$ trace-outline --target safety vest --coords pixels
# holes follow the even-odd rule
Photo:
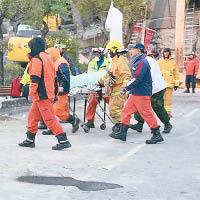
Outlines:
[[[102,71],[107,69],[109,64],[108,59],[106,58],[104,58],[104,61],[98,69],[97,61],[94,59],[91,60],[88,65],[88,73],[93,72]]]
[[[20,83],[22,83],[24,85],[29,85],[30,83],[30,76],[28,72],[29,64],[27,64],[27,66],[25,70],[21,80]]]

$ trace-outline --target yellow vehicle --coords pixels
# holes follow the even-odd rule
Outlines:
[[[18,62],[25,66],[28,61],[27,54],[28,52],[29,54],[30,50],[28,47],[28,43],[32,38],[36,36],[40,36],[41,34],[40,30],[34,30],[29,27],[31,26],[25,25],[20,25],[16,33],[16,37],[11,37],[8,42],[8,60],[11,61]],[[50,32],[51,31],[56,31],[60,29],[61,23],[61,18],[57,15],[50,15],[45,17],[44,16],[44,20],[47,24]]]
[[[28,42],[35,36],[39,36],[40,32],[39,30],[22,30],[18,32],[22,35],[17,35],[17,37],[11,37],[8,42],[8,60],[11,61],[23,63],[27,63],[28,62],[28,58],[27,55],[30,51],[30,49],[28,47]]]
[[[61,19],[59,15],[48,15],[44,17],[43,19],[47,24],[50,32],[51,31],[56,31],[61,29]]]
[[[8,43],[8,59],[9,61],[20,62],[28,62],[28,58],[27,55],[30,51],[30,49],[28,47],[28,42],[32,39],[30,38],[15,37],[11,37]]]

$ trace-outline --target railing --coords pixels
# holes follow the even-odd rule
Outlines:
[[[0,86],[0,97],[4,97],[11,96],[11,90],[12,86]]]

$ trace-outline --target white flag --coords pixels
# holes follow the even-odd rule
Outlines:
[[[116,8],[113,6],[113,2],[112,0],[110,7],[107,17],[105,25],[105,29],[109,32],[110,32],[110,41],[116,40],[118,41],[122,44],[123,44],[122,33],[122,26],[123,16],[121,12]]]

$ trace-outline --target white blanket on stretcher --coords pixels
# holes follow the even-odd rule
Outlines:
[[[94,72],[86,73],[75,76],[71,76],[70,79],[70,89],[78,87],[81,87],[94,84],[97,83],[98,80],[105,75],[107,71],[105,70],[98,72]]]

